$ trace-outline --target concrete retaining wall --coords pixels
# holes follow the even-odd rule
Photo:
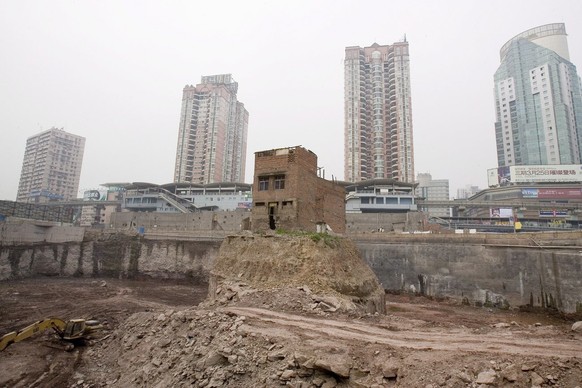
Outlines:
[[[360,243],[356,244],[367,262],[378,277],[385,289],[420,293],[434,296],[447,297],[501,307],[518,306],[529,304],[545,307],[554,307],[564,311],[573,312],[582,307],[582,258],[578,251],[554,250],[550,251],[530,248],[506,248],[469,245],[397,244]]]
[[[404,235],[373,233],[356,235],[352,237],[365,260],[376,274],[385,289],[394,291],[415,292],[437,297],[449,297],[470,303],[504,307],[513,307],[529,304],[542,307],[554,307],[566,312],[582,312],[582,233],[563,233],[528,235],[512,234],[440,235]],[[87,234],[83,242],[19,244],[2,242],[0,246],[0,280],[41,275],[50,276],[96,276],[126,278],[151,277],[173,279],[189,279],[206,282],[221,243],[221,238],[211,238],[191,232],[187,233],[179,240],[168,235],[157,241],[141,236],[103,233]]]
[[[83,240],[84,233],[84,229],[78,227],[63,225],[56,225],[50,222],[38,221],[35,223],[0,222],[0,242],[3,244],[26,244],[40,242],[61,243],[74,241],[79,242]]]
[[[215,257],[217,256],[221,240],[201,241],[153,241],[135,236],[113,236],[107,239],[77,243],[53,244],[39,244],[24,246],[0,246],[0,280],[41,275],[46,276],[65,276],[135,278],[190,279],[200,282],[207,282],[210,270]]]
[[[356,240],[356,244],[365,260],[376,274],[385,289],[395,291],[414,292],[437,297],[449,297],[472,304],[481,304],[502,307],[513,307],[530,304],[534,306],[554,308],[567,312],[582,312],[582,261],[581,248],[575,245],[558,247],[557,246],[519,245],[514,236],[500,235],[502,239],[510,238],[513,244],[486,244],[475,242],[464,243],[454,238],[441,238],[439,242],[427,242],[422,239],[432,240],[426,236],[400,241]],[[528,240],[523,238],[522,243]]]

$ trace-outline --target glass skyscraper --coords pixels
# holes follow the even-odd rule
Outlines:
[[[577,164],[581,164],[582,132],[582,109],[581,82],[574,65],[570,62],[565,27],[563,22],[536,27],[519,34],[507,42],[500,50],[501,63],[494,76],[494,92],[496,115],[495,129],[498,166]]]

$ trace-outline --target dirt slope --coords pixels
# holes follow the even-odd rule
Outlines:
[[[221,246],[218,257],[211,272],[209,296],[211,300],[226,302],[233,299],[233,292],[237,292],[236,299],[249,293],[249,289],[259,291],[303,287],[307,292],[336,299],[332,308],[346,310],[362,309],[370,313],[385,313],[384,292],[376,276],[362,258],[351,240],[337,237],[303,236],[292,236],[280,235],[270,236],[248,235],[228,236]],[[228,297],[219,294],[225,287],[230,288]]]

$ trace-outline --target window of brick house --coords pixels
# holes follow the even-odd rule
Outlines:
[[[285,175],[276,175],[274,179],[274,189],[277,190],[281,190],[285,188]]]
[[[259,177],[259,191],[265,191],[269,189],[269,178],[267,177]]]

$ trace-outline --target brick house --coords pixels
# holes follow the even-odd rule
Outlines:
[[[270,229],[299,230],[314,232],[332,231],[336,233],[345,233],[345,189],[335,181],[329,181],[317,176],[317,157],[313,152],[302,147],[297,146],[256,152],[253,188],[252,231],[262,231]]]

